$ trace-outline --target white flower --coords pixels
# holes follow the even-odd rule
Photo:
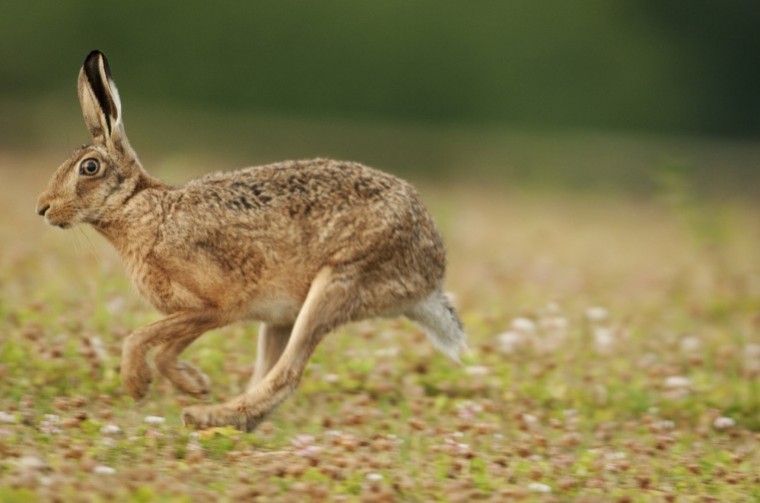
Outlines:
[[[611,329],[604,327],[595,327],[593,330],[594,346],[597,353],[602,354],[608,354],[614,346],[615,340]]]
[[[197,438],[195,439],[191,439],[186,445],[186,449],[189,451],[195,451],[200,452],[204,451],[203,447],[200,444]]]
[[[664,384],[666,388],[675,389],[680,389],[687,388],[691,387],[691,382],[689,378],[682,376],[670,376],[665,380]]]
[[[483,407],[479,403],[471,401],[466,401],[460,403],[456,405],[459,417],[466,420],[475,418],[477,415],[483,411]]]
[[[656,423],[655,421],[654,426],[660,430],[671,430],[675,428],[675,424],[673,421],[669,420],[662,420],[657,422]]]
[[[760,344],[750,343],[744,347],[744,355],[748,358],[756,357],[760,357]]]
[[[311,435],[303,434],[298,435],[291,441],[292,445],[298,448],[303,448],[313,444],[316,438]]]
[[[106,424],[100,429],[101,434],[108,435],[116,435],[122,432],[122,431],[119,426],[112,424]]]
[[[524,345],[525,337],[520,333],[511,330],[502,333],[497,336],[497,341],[500,352],[507,354],[513,353],[520,347]]]
[[[400,348],[396,346],[394,347],[384,348],[378,349],[374,351],[374,355],[378,357],[397,357],[400,352]]]
[[[0,411],[0,423],[4,423],[11,424],[16,422],[16,419],[14,415],[6,412],[4,411]]]
[[[523,422],[525,427],[532,429],[537,427],[539,424],[539,420],[537,417],[530,414],[523,414],[521,415],[521,419]]]
[[[485,366],[468,366],[464,368],[465,373],[471,376],[486,376],[489,372],[489,368]]]
[[[512,329],[525,335],[532,335],[535,331],[536,327],[535,323],[531,320],[527,318],[523,317],[518,317],[513,320],[511,324]]]
[[[528,414],[522,414],[522,418],[525,423],[530,425],[534,424],[538,422],[538,420],[535,416]]]
[[[602,307],[595,306],[587,309],[586,313],[586,317],[590,320],[596,322],[600,322],[605,320],[608,316],[608,311]]]
[[[322,448],[314,444],[315,438],[314,436],[306,434],[300,434],[291,440],[292,445],[296,448],[295,454],[299,456],[310,458],[316,457],[322,450]]]
[[[317,456],[322,450],[322,448],[318,446],[314,445],[309,445],[298,449],[295,453],[296,455],[309,458],[313,458]]]
[[[144,420],[145,420],[146,423],[153,425],[157,425],[162,424],[166,421],[164,417],[156,416],[146,416]]]
[[[552,316],[543,319],[539,322],[541,327],[544,331],[564,333],[567,328],[568,324],[567,319],[561,316]]]
[[[96,357],[100,360],[104,360],[107,356],[107,352],[104,344],[101,338],[93,336],[88,339],[92,350]]]
[[[45,433],[52,434],[56,434],[61,433],[62,430],[57,426],[60,424],[60,416],[53,414],[46,414],[41,422],[39,427],[41,431]]]
[[[719,430],[723,430],[731,428],[735,426],[735,422],[732,418],[723,416],[715,419],[713,426]]]
[[[533,492],[542,493],[551,493],[552,491],[551,487],[545,484],[540,483],[536,482],[533,482],[528,485],[528,489]]]
[[[117,471],[113,468],[108,466],[102,465],[98,465],[93,468],[93,473],[103,475],[114,475]]]
[[[47,468],[47,464],[39,458],[32,456],[23,456],[17,461],[17,465],[20,467],[33,470],[42,470]]]
[[[700,339],[694,336],[690,336],[682,339],[680,345],[681,351],[686,352],[694,352],[700,349],[701,343]]]
[[[376,473],[370,473],[366,475],[367,480],[371,481],[372,482],[378,482],[382,480],[384,478],[382,474]]]
[[[106,310],[111,314],[117,313],[123,310],[125,303],[125,298],[120,296],[115,296],[106,301],[105,306]]]

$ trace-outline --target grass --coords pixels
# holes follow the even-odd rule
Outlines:
[[[758,208],[750,203],[732,203],[715,210],[679,183],[663,183],[664,198],[552,194],[482,186],[424,185],[420,189],[440,224],[450,249],[448,282],[469,333],[472,352],[459,367],[434,351],[420,330],[404,320],[368,321],[345,327],[328,337],[317,351],[298,392],[252,435],[224,428],[195,433],[179,423],[180,408],[192,402],[159,380],[145,402],[136,405],[125,395],[118,378],[120,346],[128,332],[158,317],[132,290],[115,253],[90,230],[64,232],[45,226],[33,213],[34,200],[54,167],[48,157],[2,155],[0,215],[0,501],[234,501],[258,498],[263,501],[505,501],[760,501],[760,289]],[[255,324],[231,326],[205,335],[185,355],[212,377],[215,402],[237,394],[247,382],[255,352]],[[50,169],[9,170],[9,166],[48,164]]]

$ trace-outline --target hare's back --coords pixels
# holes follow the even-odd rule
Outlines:
[[[267,238],[298,246],[307,246],[329,254],[340,251],[392,246],[413,249],[421,247],[436,248],[436,255],[443,253],[440,237],[430,216],[422,203],[416,190],[408,183],[394,176],[357,163],[324,159],[290,161],[209,175],[189,183],[186,189],[197,194],[192,200],[219,216],[219,225],[226,227],[231,223],[236,223],[256,234],[255,238]]]
[[[428,215],[416,191],[410,184],[394,176],[356,163],[321,159],[303,161],[290,161],[209,175],[190,183],[188,189],[199,192],[196,202],[203,202],[222,212],[224,221],[242,221],[255,222],[265,218],[266,227],[282,224],[294,229],[303,225],[320,227],[320,233],[329,237],[335,237],[331,229],[345,235],[351,231],[372,230],[379,231],[385,227],[405,226],[407,220]]]

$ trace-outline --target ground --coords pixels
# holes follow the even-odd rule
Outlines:
[[[41,166],[50,159],[4,154],[0,174],[0,285],[0,501],[295,501],[717,501],[760,501],[760,234],[756,205],[702,201],[681,188],[666,185],[658,197],[530,191],[501,183],[492,185],[418,184],[443,232],[449,251],[447,284],[469,333],[471,352],[459,366],[433,350],[420,329],[405,320],[368,321],[344,327],[329,336],[316,352],[298,392],[253,434],[223,428],[197,432],[181,426],[180,408],[193,402],[159,380],[143,403],[134,404],[119,383],[120,347],[127,333],[159,317],[132,289],[113,250],[91,230],[60,230],[47,226],[33,213],[35,200],[56,165]],[[211,376],[215,403],[243,390],[254,361],[256,324],[229,326],[203,336],[184,356]]]

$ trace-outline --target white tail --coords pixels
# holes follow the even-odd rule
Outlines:
[[[435,347],[454,361],[460,362],[460,356],[467,348],[466,340],[467,336],[463,330],[462,324],[455,311],[444,294],[439,289],[417,304],[411,309],[405,313],[407,317],[421,325],[426,331],[428,338]]]

